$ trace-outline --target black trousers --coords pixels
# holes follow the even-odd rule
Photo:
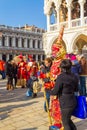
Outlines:
[[[7,84],[11,84],[9,85],[13,86],[13,77],[8,77],[8,78]]]
[[[16,88],[17,80],[17,76],[15,76],[13,77],[14,81],[14,85]]]
[[[72,113],[75,107],[74,105],[73,107],[61,109],[62,115],[62,123],[63,121],[64,130],[77,130],[76,126],[75,125],[71,119]]]

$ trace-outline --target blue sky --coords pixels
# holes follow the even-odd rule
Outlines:
[[[14,27],[18,26],[22,26],[26,24],[30,25],[34,25],[41,28],[46,29],[46,16],[44,14],[44,0],[0,0],[0,25],[12,26]]]

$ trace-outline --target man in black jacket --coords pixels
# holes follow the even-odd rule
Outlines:
[[[7,65],[6,74],[8,79],[7,84],[7,90],[13,90],[14,89],[13,86],[13,75],[14,71],[13,70],[13,66],[11,61],[8,61]]]

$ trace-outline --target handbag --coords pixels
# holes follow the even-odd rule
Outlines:
[[[77,103],[77,107],[76,105],[74,112],[73,110],[73,116],[77,117],[81,119],[83,119],[87,118],[87,109],[86,96],[76,96]]]

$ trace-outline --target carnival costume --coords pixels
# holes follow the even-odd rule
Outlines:
[[[24,57],[21,55],[19,55],[20,62],[18,62],[18,72],[17,77],[19,82],[19,86],[20,84],[23,89],[26,85],[27,74],[26,67],[26,62],[24,61]]]
[[[57,38],[52,46],[52,56],[54,59],[51,67],[50,76],[52,82],[53,80],[54,84],[57,77],[61,72],[60,66],[59,68],[62,59],[66,57],[65,56],[66,52],[65,49],[62,44],[62,39],[64,30],[64,26],[62,26],[60,30],[58,38]],[[60,104],[58,98],[59,97],[55,97],[55,96],[51,98],[50,105],[50,115],[53,121],[52,125],[61,129],[63,128],[62,125],[62,120],[61,115]],[[53,86],[54,88],[54,85]]]

